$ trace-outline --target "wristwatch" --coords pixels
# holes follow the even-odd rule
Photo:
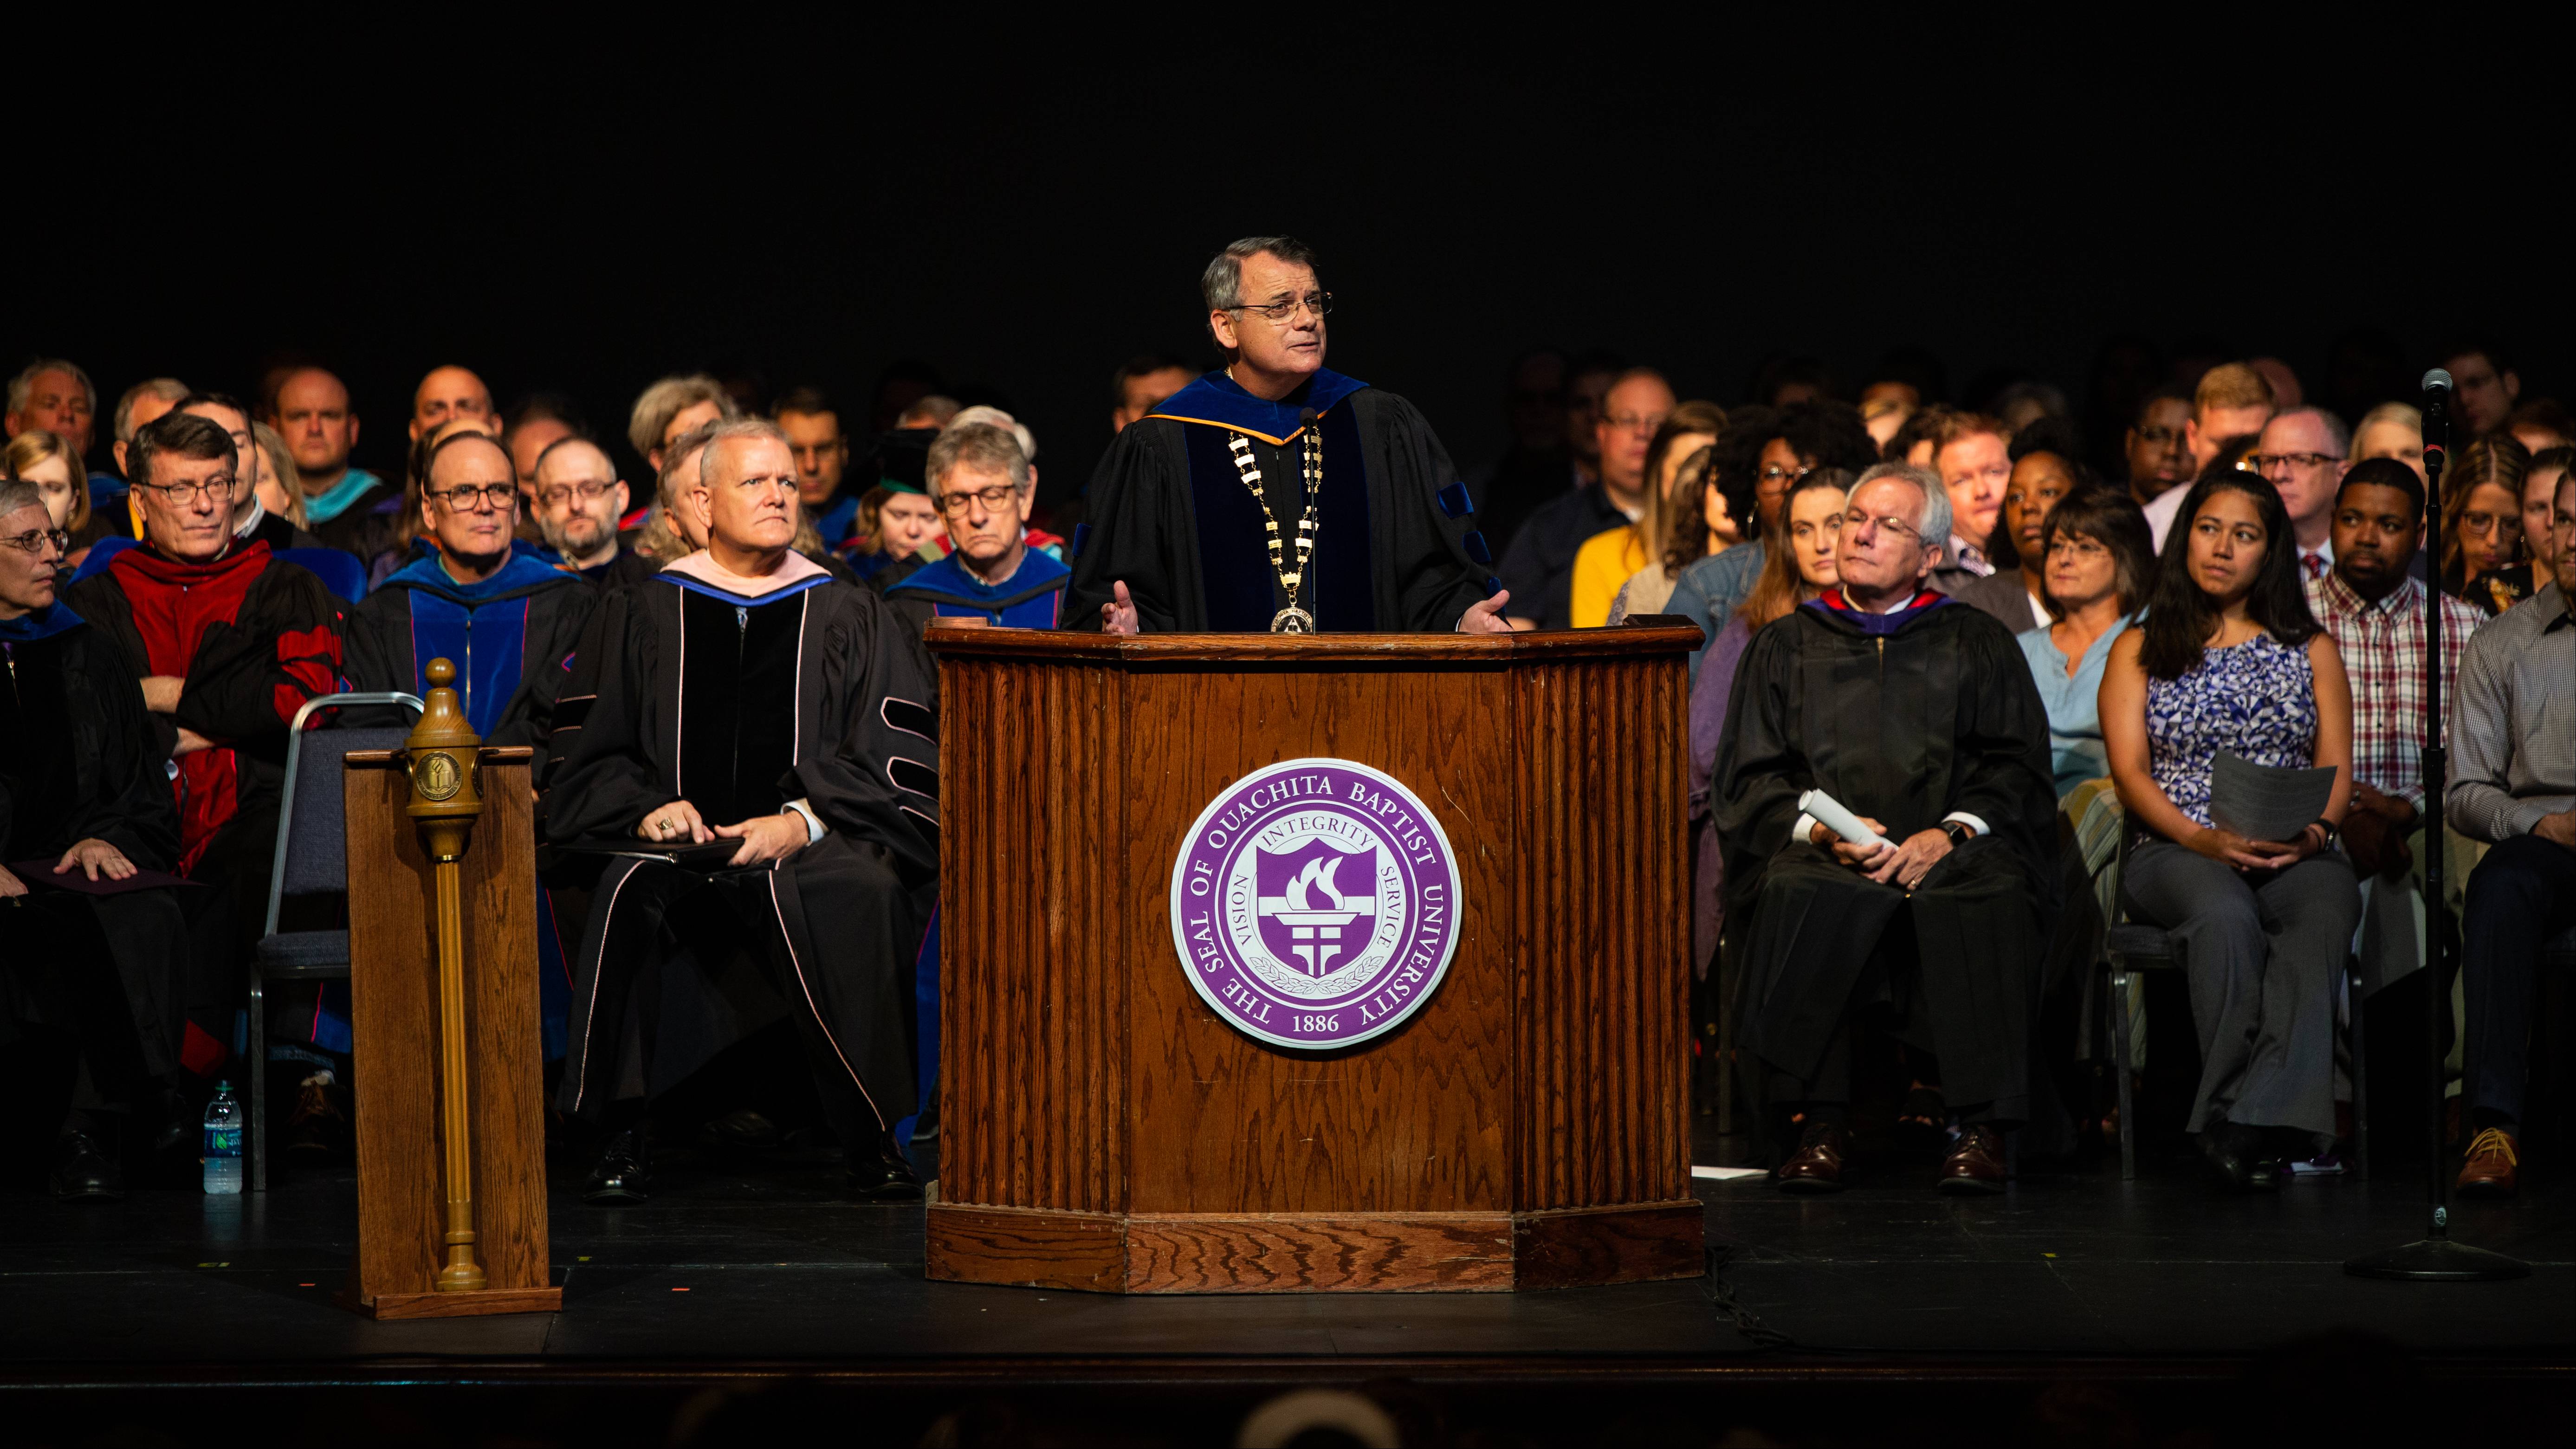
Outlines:
[[[2323,840],[2319,850],[2335,849],[2339,838],[2339,829],[2336,824],[2321,817],[2311,823],[2323,832]]]
[[[1972,826],[1961,820],[1944,821],[1941,828],[1950,841],[1953,848],[1963,845],[1975,837],[1976,832]]]

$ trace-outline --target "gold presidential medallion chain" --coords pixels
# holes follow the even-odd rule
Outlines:
[[[1262,510],[1269,561],[1288,604],[1270,622],[1270,632],[1280,634],[1315,633],[1315,617],[1298,603],[1316,541],[1321,472],[1319,424],[1310,424],[1304,433],[1303,476],[1306,499],[1303,513],[1297,523],[1293,570],[1285,565],[1281,527],[1268,504],[1259,469],[1246,439],[1240,433],[1229,437],[1229,448],[1242,479]]]

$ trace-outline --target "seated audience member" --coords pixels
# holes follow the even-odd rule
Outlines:
[[[322,546],[318,538],[295,525],[291,519],[269,511],[262,502],[259,479],[265,465],[258,448],[249,409],[227,395],[199,393],[181,400],[175,412],[209,420],[224,430],[235,446],[237,486],[234,491],[232,522],[235,538],[242,543],[263,542],[273,551],[290,548]]]
[[[1515,357],[1506,370],[1503,416],[1510,445],[1501,456],[1471,471],[1464,480],[1475,503],[1478,526],[1488,538],[1509,541],[1531,510],[1579,486],[1569,445],[1567,407],[1568,357],[1553,348],[1538,348]],[[1124,367],[1112,381],[1121,405],[1113,415],[1114,431],[1151,411],[1151,405],[1189,382],[1194,374],[1184,367],[1162,376],[1177,378],[1168,389],[1131,414],[1126,399],[1127,388],[1142,385],[1138,367],[1162,365],[1163,360],[1142,357]]]
[[[138,431],[128,451],[131,481],[145,517],[143,543],[117,554],[105,569],[65,590],[65,602],[112,644],[140,688],[156,734],[155,758],[171,760],[179,833],[175,872],[215,887],[232,911],[231,930],[244,951],[262,930],[289,727],[304,702],[335,691],[341,664],[341,604],[312,573],[274,558],[266,543],[237,541],[229,521],[239,482],[234,442],[220,425],[203,417],[173,411]],[[236,985],[229,960],[189,992],[189,1060],[220,1063],[231,1035]]]
[[[2443,554],[2439,576],[2443,592],[2475,606],[2486,616],[2499,614],[2532,595],[2535,572],[2523,548],[2523,485],[2530,468],[2530,457],[2514,439],[2500,434],[2480,438],[2458,452],[2440,484],[2444,501]]]
[[[403,505],[403,487],[350,463],[361,429],[346,387],[337,376],[320,367],[302,367],[282,376],[268,408],[272,422],[292,453],[304,498],[303,525],[327,546],[339,548],[365,561],[392,546],[396,514]]]
[[[2365,909],[2394,929],[2365,924],[2361,940],[2365,976],[2374,989],[2414,969],[2423,959],[2414,901],[2403,894],[2382,899],[2382,883],[2421,892],[2408,835],[2420,828],[2424,801],[2420,754],[2427,704],[2423,693],[2426,614],[2436,598],[2442,611],[2443,701],[2452,701],[2458,664],[2483,616],[2457,599],[2433,593],[2407,572],[2423,534],[2425,500],[2422,483],[2401,461],[2382,458],[2356,463],[2342,480],[2333,523],[2334,568],[2305,586],[2311,612],[2335,642],[2352,694],[2353,807],[2344,820],[2343,845],[2365,892]]]
[[[1744,540],[1717,480],[1714,444],[1697,448],[1677,466],[1664,511],[1661,555],[1631,576],[1614,601],[1610,622],[1616,624],[1633,615],[1665,613],[1682,571],[1694,563],[1716,556]]]
[[[1717,835],[1711,797],[1715,768],[1738,664],[1754,633],[1837,584],[1835,551],[1848,491],[1855,475],[1840,468],[1820,468],[1791,483],[1782,505],[1782,546],[1773,550],[1750,595],[1733,612],[1711,644],[1692,686],[1689,705],[1690,813],[1693,826],[1693,964],[1704,975],[1718,944],[1724,917],[1722,845]]]
[[[543,543],[535,496],[535,466],[538,458],[554,443],[585,432],[585,424],[577,404],[561,393],[539,392],[524,397],[503,415],[499,439],[511,457],[520,494],[516,526],[518,540],[531,544]]]
[[[863,537],[853,541],[860,546],[849,564],[855,576],[881,592],[928,562],[923,550],[941,530],[942,515],[928,494],[904,480],[886,479],[862,499]]]
[[[670,1079],[704,1060],[657,1062],[659,999],[680,981],[706,986],[746,967],[784,1002],[860,1197],[914,1199],[921,1189],[889,1131],[918,1105],[910,1039],[916,953],[937,889],[937,748],[930,667],[917,641],[869,590],[838,581],[791,547],[799,525],[793,449],[772,422],[720,423],[700,449],[701,482],[682,502],[709,543],[640,585],[603,594],[557,712],[558,767],[541,807],[551,841],[635,839],[657,847],[739,842],[715,867],[610,856],[580,949],[574,1030],[560,1098],[565,1111],[607,1129],[609,1140],[584,1192],[588,1202],[636,1202],[650,1185],[645,1083]]]
[[[135,384],[121,396],[114,417],[114,433],[111,449],[119,476],[131,476],[126,454],[136,431],[175,408],[178,402],[192,394],[193,390],[180,380],[168,377],[157,377]]]
[[[442,365],[429,371],[415,389],[408,434],[415,443],[428,438],[452,422],[462,419],[474,419],[484,431],[498,434],[499,426],[490,390],[478,375],[462,366]]]
[[[1995,527],[1988,536],[1994,572],[1981,578],[1936,572],[1935,584],[1963,602],[1992,615],[2017,635],[2038,627],[2048,616],[2043,600],[2045,583],[2042,535],[2049,510],[2061,499],[2092,481],[2070,428],[2058,420],[2045,419],[2017,432],[2009,448],[2011,469]]]
[[[2523,479],[2521,519],[2524,549],[2531,562],[2536,583],[2546,574],[2555,555],[2554,497],[2561,481],[2576,468],[2576,446],[2560,446],[2536,454],[2531,461]]]
[[[2576,445],[2576,418],[2571,418],[2568,410],[2554,399],[2542,398],[2523,402],[2513,409],[2502,430],[2535,456],[2552,449]]]
[[[1897,1038],[1935,1060],[1920,1075],[1939,1082],[1966,1126],[1937,1176],[1944,1192],[1997,1192],[2005,1185],[2002,1129],[2028,1115],[2030,1018],[2053,893],[2054,808],[2044,715],[2018,648],[1998,623],[1926,587],[1951,527],[1948,495],[1936,476],[1904,464],[1881,464],[1860,475],[1837,538],[1837,587],[1762,629],[1741,662],[1712,785],[1714,817],[1726,849],[1730,949],[1740,952],[1740,1044],[1774,1107],[1804,1111],[1804,1137],[1777,1174],[1783,1191],[1826,1192],[1840,1187],[1849,1143],[1856,1019],[1891,1000]],[[1863,845],[1843,841],[1801,808],[1806,790],[1822,790],[1887,839]]]
[[[1944,543],[1942,564],[1933,582],[1953,594],[1971,578],[1985,578],[1997,571],[1988,551],[2013,470],[2009,449],[2010,430],[1998,419],[1978,413],[1961,413],[1950,416],[1934,438],[1933,470],[1942,480],[1951,500],[1954,534]]]
[[[2312,619],[2303,596],[2287,510],[2272,486],[2253,474],[2208,473],[2188,491],[2176,536],[2167,544],[2144,623],[2115,641],[2098,702],[2110,769],[2134,836],[2120,888],[2135,911],[2181,938],[2203,1068],[2187,1124],[2222,1181],[2240,1190],[2277,1187],[2283,1161],[2314,1158],[2331,1148],[2336,1128],[2333,1094],[2336,994],[2360,911],[2354,872],[2333,843],[2352,796],[2351,697],[2333,640]],[[2335,767],[2338,776],[2323,816],[2286,841],[2250,840],[2211,821],[2212,764],[2222,750],[2267,768]]]
[[[320,541],[305,528],[305,499],[300,486],[300,476],[284,438],[268,425],[254,420],[251,426],[258,473],[253,482],[253,493],[264,510],[271,516],[285,519],[299,535]]]
[[[1766,564],[1768,541],[1780,530],[1782,501],[1795,481],[1819,468],[1846,469],[1856,474],[1876,464],[1878,455],[1855,407],[1828,399],[1817,399],[1784,409],[1746,408],[1731,415],[1713,454],[1717,478],[1729,515],[1739,522],[1745,541],[1682,569],[1662,612],[1688,619],[1702,628],[1704,639],[1713,640],[1732,611],[1748,596]],[[1915,420],[1948,412],[1934,407],[1915,414]],[[1691,657],[1695,676],[1705,645]]]
[[[156,741],[133,676],[111,645],[56,596],[56,583],[69,575],[62,532],[35,483],[0,481],[0,732],[0,861],[39,862],[26,879],[0,863],[1,928],[0,981],[18,1083],[38,1094],[12,1104],[18,1116],[60,1122],[50,1185],[66,1200],[114,1200],[123,1190],[118,1123],[131,1119],[143,1131],[166,1129],[182,1071],[179,1005],[189,937],[174,889],[136,889],[109,898],[52,887],[48,878],[127,881],[140,869],[167,871],[178,853],[178,826]],[[31,428],[15,441],[57,435]]]
[[[541,538],[562,560],[563,569],[600,588],[613,588],[651,577],[659,563],[625,547],[618,528],[629,503],[629,491],[606,452],[587,438],[572,435],[555,441],[537,458],[533,472],[535,501]]]
[[[704,374],[664,377],[640,393],[630,414],[628,441],[657,473],[663,466],[665,450],[685,434],[739,418],[738,408],[719,380]]]
[[[1931,468],[1938,437],[1959,411],[1945,404],[1933,403],[1914,412],[1880,448],[1880,460],[1906,463],[1927,469]]]
[[[2184,428],[2191,478],[2203,479],[2233,443],[2258,439],[2277,405],[2271,384],[2256,368],[2234,361],[2210,368],[2200,379],[2194,391],[2193,411]],[[2190,489],[2175,486],[2146,504],[2146,514],[2159,552],[2164,549],[2169,528]]]
[[[2501,430],[2519,399],[2522,385],[2517,369],[2507,355],[2490,339],[2480,338],[2449,350],[2442,365],[2453,377],[2455,403],[2467,435],[2478,438]]]
[[[2401,402],[2387,402],[2370,409],[2353,428],[2351,453],[2354,463],[2388,457],[2404,464],[2417,475],[2420,484],[2425,480],[2421,410]]]
[[[1057,628],[1064,587],[1071,572],[1061,561],[1027,545],[1027,522],[1036,484],[1015,437],[992,424],[968,423],[948,428],[930,448],[926,472],[953,547],[945,557],[919,568],[885,590],[884,598],[901,611],[926,610],[918,621],[926,626],[930,617],[961,618],[996,626],[1047,629]]]
[[[435,534],[424,534],[420,529],[430,453],[447,438],[464,432],[498,437],[498,423],[488,416],[459,411],[414,438],[408,450],[402,499],[404,511],[392,519],[388,547],[370,560],[369,589],[379,586],[392,572],[435,552]]]
[[[1113,435],[1150,414],[1155,406],[1190,383],[1197,375],[1195,368],[1164,354],[1143,354],[1131,359],[1113,374]],[[1556,419],[1550,418],[1551,426],[1557,426]],[[1563,359],[1555,359],[1561,367]]]
[[[969,425],[985,425],[998,427],[1012,436],[1027,462],[1028,487],[1033,495],[1039,481],[1039,471],[1035,463],[1037,445],[1030,429],[1007,412],[987,404],[962,408],[941,428],[941,435]],[[1066,541],[1062,536],[1024,523],[1023,532],[1028,547],[1060,563],[1066,562]],[[949,535],[943,530],[935,533],[928,542],[934,552],[944,558],[950,546]]]
[[[1680,468],[1699,449],[1713,445],[1725,424],[1725,413],[1714,404],[1694,399],[1677,405],[1656,430],[1644,451],[1637,517],[1584,539],[1576,554],[1570,586],[1570,623],[1575,627],[1600,627],[1609,623],[1615,599],[1628,580],[1656,561],[1660,575],[1660,546],[1669,528],[1673,487]]]
[[[1920,388],[1910,381],[1883,378],[1864,385],[1855,400],[1866,430],[1882,450],[1921,407],[1924,401]]]
[[[2247,463],[2276,488],[2289,515],[2303,583],[2323,577],[2333,565],[2332,527],[2340,481],[2350,466],[2350,435],[2340,418],[2322,408],[2301,405],[2283,408],[2267,422]]]
[[[2576,924],[2576,728],[2576,619],[2568,601],[2576,579],[2576,474],[2561,474],[2553,504],[2550,548],[2554,578],[2529,599],[2479,628],[2463,659],[2450,735],[2454,750],[2444,807],[2453,829],[2490,847],[2469,878],[2462,922],[2467,1038],[2469,1124],[2475,1131],[2456,1186],[2466,1196],[2510,1196],[2517,1188],[2526,1071],[2545,945]]]
[[[828,547],[836,548],[852,536],[859,502],[858,494],[844,490],[850,450],[836,408],[819,389],[799,386],[782,396],[771,410],[774,419],[789,438],[797,459],[800,505]]]
[[[42,429],[31,429],[15,435],[7,443],[1,477],[31,484],[38,490],[54,530],[65,533],[69,552],[62,563],[65,583],[93,543],[110,533],[94,510],[86,473],[77,454],[73,453],[61,435]]]
[[[1597,480],[1538,505],[1517,529],[1495,570],[1518,605],[1509,616],[1515,629],[1564,629],[1574,624],[1572,585],[1577,554],[1584,543],[1604,531],[1632,524],[1644,511],[1646,452],[1677,403],[1663,375],[1651,368],[1632,368],[1619,375],[1602,398],[1593,436],[1599,451]]]
[[[669,448],[662,450],[662,462],[657,466],[656,501],[636,546],[637,552],[661,566],[707,547],[705,531],[694,513],[683,506],[697,487],[696,465],[705,445],[704,429],[675,438]]]
[[[2017,636],[2048,717],[2054,784],[2061,801],[2079,785],[2110,774],[2096,699],[2112,647],[2146,604],[2157,564],[2141,509],[2128,495],[2096,486],[2072,493],[2049,510],[2045,527],[2030,551],[2043,560],[2042,609],[2047,622]]]
[[[2190,392],[2169,385],[2151,392],[2142,400],[2124,436],[2123,453],[2128,469],[2126,485],[2133,499],[2142,505],[2191,479],[2191,463],[2185,435],[2193,404]]]

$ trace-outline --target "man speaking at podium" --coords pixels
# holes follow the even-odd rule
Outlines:
[[[1934,474],[1901,463],[1870,468],[1848,494],[1837,541],[1838,588],[1760,630],[1740,663],[1712,784],[1725,861],[1740,981],[1739,1041],[1774,1107],[1803,1111],[1803,1140],[1776,1174],[1784,1192],[1837,1190],[1848,1150],[1856,1017],[1884,1010],[1898,1039],[1935,1057],[1948,1104],[1966,1123],[1936,1182],[1945,1193],[2000,1192],[2006,1178],[2000,1129],[2027,1117],[2029,1019],[2037,987],[2056,808],[2046,714],[2014,637],[1992,618],[1926,587],[1951,525],[1947,492]],[[1838,813],[1806,792],[1822,792],[1868,827],[1860,843],[1841,838],[1818,817]]]
[[[741,1000],[739,969],[756,973],[793,1023],[828,1120],[841,1139],[857,1197],[917,1200],[922,1189],[889,1134],[918,1105],[911,1044],[913,969],[937,884],[937,755],[929,668],[914,637],[868,589],[840,580],[796,552],[798,477],[790,444],[772,422],[719,423],[700,456],[698,486],[678,500],[705,530],[708,544],[640,583],[602,597],[554,715],[557,770],[542,805],[547,838],[558,847],[608,855],[578,957],[563,1105],[610,1134],[583,1197],[599,1204],[640,1201],[650,1180],[645,1098],[743,1034],[722,1002]],[[675,990],[706,1004],[700,1018],[664,1013],[661,996]],[[688,1041],[656,1040],[664,1021],[677,1022]]]
[[[1509,632],[1500,611],[1508,595],[1487,596],[1491,547],[1474,531],[1470,501],[1438,439],[1411,403],[1323,367],[1330,295],[1319,287],[1314,252],[1291,237],[1237,240],[1212,261],[1201,278],[1210,330],[1230,364],[1193,381],[1118,434],[1092,481],[1089,533],[1078,549],[1064,614],[1067,626],[1114,632]]]

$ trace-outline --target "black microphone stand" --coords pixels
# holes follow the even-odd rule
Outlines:
[[[2424,696],[2426,704],[2421,762],[2426,831],[2422,871],[2425,901],[2426,1058],[2429,1087],[2427,1174],[2430,1224],[2423,1239],[2346,1260],[2345,1271],[2354,1276],[2415,1281],[2499,1281],[2529,1276],[2530,1266],[2509,1256],[2453,1241],[2448,1235],[2445,1063],[2449,996],[2442,967],[2448,932],[2444,855],[2446,766],[2442,727],[2442,610],[2439,605],[2442,547],[2439,484],[2447,453],[2447,402],[2453,380],[2437,368],[2424,376],[2424,420],[2428,578]]]

